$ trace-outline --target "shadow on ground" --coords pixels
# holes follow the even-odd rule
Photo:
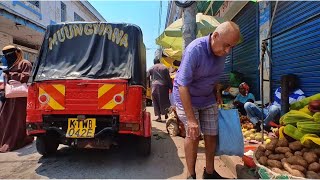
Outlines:
[[[152,145],[151,155],[145,158],[136,154],[134,147],[138,144],[130,137],[126,137],[121,140],[120,145],[121,146],[108,150],[79,149],[67,147],[60,149],[56,155],[51,157],[42,157],[38,160],[40,165],[36,170],[36,174],[50,178],[67,179],[67,178],[78,179],[93,179],[91,178],[102,179],[110,178],[114,179],[118,178],[125,179],[166,179],[181,174],[183,171],[183,165],[178,155],[177,149],[171,137],[160,130],[156,128],[153,128]]]

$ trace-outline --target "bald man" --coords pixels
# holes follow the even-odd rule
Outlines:
[[[217,84],[218,80],[224,69],[226,55],[228,55],[231,49],[239,42],[240,36],[239,26],[229,20],[219,25],[213,33],[205,37],[197,38],[188,45],[184,51],[181,64],[177,72],[174,83],[173,94],[177,109],[177,113],[180,119],[184,124],[186,131],[185,145],[184,146],[188,171],[188,179],[196,179],[195,167],[197,156],[197,152],[199,141],[200,131],[204,134],[205,145],[206,165],[203,174],[203,179],[219,179],[223,178],[214,170],[214,158],[216,146],[216,138],[218,134],[218,109],[217,105],[222,103],[221,97],[215,87]]]

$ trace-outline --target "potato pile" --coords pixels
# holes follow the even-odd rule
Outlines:
[[[271,139],[270,143],[266,144],[266,146],[260,145],[255,153],[256,158],[260,164],[265,166],[269,168],[273,171],[280,174],[290,174],[294,176],[315,179],[320,179],[320,160],[319,162],[320,154],[320,148],[316,148],[310,149],[303,146],[299,141],[295,141],[290,143],[284,138],[280,139]]]

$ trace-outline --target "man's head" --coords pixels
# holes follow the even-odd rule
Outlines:
[[[239,93],[244,96],[247,96],[249,92],[249,87],[247,83],[243,82],[239,85]]]
[[[2,50],[2,52],[7,62],[8,66],[9,69],[14,63],[15,63],[17,59],[22,59],[22,50],[19,48],[12,45],[7,45],[9,46],[5,46]]]
[[[240,30],[238,25],[231,21],[227,21],[219,25],[215,30],[211,36],[211,49],[213,53],[217,56],[226,56],[235,45],[239,42],[240,38]]]
[[[299,79],[297,75],[293,74],[289,74],[287,75],[288,81],[288,87],[289,91],[293,91],[299,88]]]

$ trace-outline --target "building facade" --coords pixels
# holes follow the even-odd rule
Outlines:
[[[81,21],[106,21],[96,9],[87,1],[26,1],[15,0],[11,1],[0,1],[0,49],[9,44],[13,44],[21,48],[24,52],[24,58],[33,62],[35,61],[37,54],[42,42],[44,33],[47,25],[64,22]]]

